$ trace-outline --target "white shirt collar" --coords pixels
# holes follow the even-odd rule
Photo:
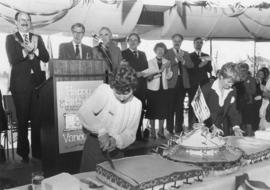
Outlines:
[[[81,42],[80,44],[76,44],[73,40],[72,43],[75,49],[76,45],[80,45],[78,46],[81,47]]]
[[[224,91],[223,96],[219,87],[219,84],[220,80],[218,79],[216,79],[213,84],[211,88],[215,91],[219,98],[219,105],[222,106],[224,105],[224,102],[229,93],[233,90],[232,88],[228,89],[223,89]]]
[[[138,51],[138,49],[134,50],[133,50],[130,48],[128,49],[132,52],[136,51],[137,53]]]
[[[196,54],[200,56],[201,56],[201,51],[195,50]]]
[[[29,36],[27,37],[30,38],[29,33],[30,32],[24,33],[19,31],[19,33],[24,41],[24,35],[25,35]]]

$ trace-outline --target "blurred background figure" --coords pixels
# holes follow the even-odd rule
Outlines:
[[[262,81],[260,87],[262,91],[262,98],[263,96],[261,107],[259,113],[260,118],[259,129],[261,130],[270,129],[270,120],[269,115],[270,117],[269,109],[267,109],[269,105],[270,93],[270,81],[269,70],[266,68],[262,68],[263,72],[264,72],[266,84],[264,86],[264,81]]]
[[[248,136],[254,136],[254,133],[252,125],[253,125],[255,121],[255,117],[250,117],[255,114],[254,107],[254,99],[256,92],[256,83],[255,79],[251,76],[251,74],[249,70],[249,65],[245,63],[238,63],[237,66],[239,77],[238,82],[236,82],[234,86],[235,86],[237,94],[237,100],[236,98],[237,108],[241,115],[242,121],[241,128],[245,131],[245,135]]]

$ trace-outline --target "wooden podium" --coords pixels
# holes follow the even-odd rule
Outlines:
[[[57,174],[61,172],[78,173],[79,171],[83,146],[86,138],[85,134],[82,131],[82,127],[77,117],[76,113],[85,99],[90,96],[94,89],[99,85],[104,82],[105,76],[105,63],[101,60],[61,60],[51,59],[49,65],[50,75],[51,77],[40,86],[38,90],[38,103],[39,111],[38,115],[41,129],[41,145],[43,170],[46,177]]]

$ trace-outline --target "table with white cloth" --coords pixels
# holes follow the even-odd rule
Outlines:
[[[191,185],[185,185],[179,188],[179,189],[196,190],[211,190],[215,189],[222,190],[234,190],[235,188],[235,177],[244,173],[248,173],[250,179],[253,180],[261,181],[265,183],[269,186],[270,186],[270,160],[266,160],[259,163],[254,164],[243,167],[236,172],[228,175],[218,176],[209,176],[204,178],[202,182],[196,182]],[[94,172],[87,172],[85,173],[81,173],[74,175],[76,177],[80,179],[81,179],[89,177],[88,178],[96,179],[96,173]],[[28,185],[23,186],[10,189],[11,190],[28,190]],[[81,183],[81,190],[91,190],[91,188],[89,188],[87,184]],[[113,189],[109,187],[105,185],[104,185],[103,190],[111,190]]]

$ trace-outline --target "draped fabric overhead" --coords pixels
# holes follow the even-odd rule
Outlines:
[[[145,38],[151,38],[153,32],[163,38],[168,38],[174,33],[178,32],[189,38],[200,36],[207,38],[222,38],[253,39],[259,40],[262,39],[270,39],[270,2],[268,3],[261,1],[229,1],[231,0],[223,1],[208,1],[189,0],[185,1],[177,1],[175,5],[164,13],[164,26],[148,33],[143,34]]]
[[[70,26],[76,22],[82,22],[86,27],[86,33],[96,32],[103,26],[108,26],[115,34],[124,35],[131,32],[137,23],[143,7],[143,3],[140,1],[122,1],[102,0],[29,0],[0,0],[0,17],[2,18],[0,21],[0,27],[2,32],[10,32],[14,30],[14,16],[17,11],[23,11],[31,14],[33,22],[34,29],[39,31],[42,33],[56,33],[61,32],[70,34]]]
[[[270,2],[262,0],[198,0],[137,0],[39,0],[0,0],[0,32],[10,32],[14,30],[14,15],[18,10],[27,12],[32,15],[34,28],[42,33],[55,33],[62,32],[70,35],[70,25],[76,22],[82,22],[86,27],[86,33],[97,32],[101,26],[107,26],[111,28],[114,33],[120,36],[125,36],[134,30],[142,35],[145,39],[169,39],[171,35],[177,32],[182,33],[185,37],[190,38],[197,36],[201,36],[207,38],[228,38],[266,40],[270,40]],[[137,23],[143,11],[163,12],[163,26],[153,24],[139,25]]]

